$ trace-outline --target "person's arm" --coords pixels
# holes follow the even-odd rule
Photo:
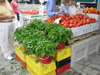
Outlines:
[[[54,2],[51,1],[47,2],[46,8],[47,14],[49,16],[55,16],[59,13],[51,10],[53,10],[53,3]]]
[[[66,14],[73,18],[74,15],[69,12],[68,11],[66,8],[67,7],[63,4],[61,4],[61,10],[65,10],[65,14]]]
[[[68,12],[68,10],[67,10],[65,5],[61,3],[61,8],[60,6],[61,11],[64,10],[66,15]]]
[[[12,19],[16,16],[11,15],[9,16],[1,16],[0,14],[0,20],[11,19]]]
[[[21,12],[22,12],[19,8],[18,10]]]
[[[8,19],[8,16],[0,16],[0,20],[3,20]]]

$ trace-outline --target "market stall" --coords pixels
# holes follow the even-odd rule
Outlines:
[[[73,10],[69,10],[74,14],[73,18],[69,16],[65,16],[58,15],[53,17],[49,19],[45,18],[47,17],[47,15],[42,13],[42,15],[36,14],[33,15],[32,12],[28,14],[25,14],[28,12],[26,12],[23,14],[22,14],[24,18],[23,19],[25,20],[23,20],[26,26],[15,31],[14,38],[14,40],[19,42],[20,45],[15,47],[16,58],[32,75],[58,75],[68,70],[75,65],[75,63],[82,59],[88,59],[89,55],[95,52],[98,53],[99,51],[100,42],[99,28],[99,18],[100,14],[99,12],[100,10],[98,10],[94,8],[86,8],[81,10],[81,8],[77,9],[79,8],[73,7],[75,8],[74,12]],[[30,20],[30,22],[26,24],[26,20]],[[93,35],[95,36],[92,36]]]

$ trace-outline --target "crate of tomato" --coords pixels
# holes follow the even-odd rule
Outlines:
[[[59,20],[59,24],[65,27],[65,28],[69,28],[73,30],[72,31],[76,37],[79,36],[84,35],[82,34],[87,34],[88,33],[99,29],[99,23],[94,17],[92,18],[91,16],[91,18],[88,16],[84,14],[79,13],[73,16],[75,17],[71,18],[70,16],[59,16],[61,15],[57,16],[56,16],[50,19],[44,21],[50,23],[54,23],[56,19],[57,20],[58,18],[62,18]]]
[[[39,14],[39,10],[28,10],[20,12],[23,14],[27,14],[32,15]],[[44,13],[46,13],[46,10],[44,10]]]
[[[25,10],[27,11],[23,11],[21,12],[24,17],[28,18],[41,17],[39,14],[39,10]],[[46,10],[44,10],[44,15],[46,15]]]

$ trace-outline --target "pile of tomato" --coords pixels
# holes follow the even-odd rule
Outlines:
[[[28,10],[27,11],[23,11],[20,13],[27,14],[34,15],[35,14],[39,14],[39,10],[31,10],[33,11]],[[44,10],[44,13],[46,13],[46,10]]]
[[[57,16],[50,18],[52,19],[44,20],[44,22],[53,23],[54,23],[55,20],[63,16],[60,15],[57,15]]]
[[[72,17],[74,18],[72,18],[69,16],[56,16],[50,19],[46,20],[45,21],[45,22],[52,23],[56,20],[56,19],[61,17],[60,22],[59,20],[59,24],[65,27],[66,28],[73,28],[78,27],[84,25],[91,24],[89,23],[94,23],[99,22],[94,18],[90,18],[86,15],[81,14],[77,14]]]

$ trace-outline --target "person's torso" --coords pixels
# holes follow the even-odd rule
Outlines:
[[[12,2],[13,5],[13,9],[14,13],[18,13],[18,6],[17,2]]]
[[[66,8],[67,12],[69,10],[69,6],[68,2],[65,6],[62,2],[61,4],[60,11],[61,11],[64,9],[62,8]],[[63,16],[66,14],[59,14]],[[62,7],[63,5],[64,7]],[[66,15],[67,17],[67,14]]]
[[[56,12],[56,1],[54,0],[48,0],[49,3],[50,1],[54,3],[53,4],[51,7],[52,7],[52,11]],[[49,8],[48,7],[48,9],[49,9]]]
[[[56,11],[56,2],[57,1],[53,0],[54,2],[53,7],[53,11],[57,12]]]
[[[7,16],[12,15],[12,9],[8,9],[10,8],[8,7],[4,4],[0,4],[0,10],[3,10],[1,11],[0,12],[0,16]],[[13,20],[11,19],[6,19],[4,20],[0,20],[0,22],[5,22]]]
[[[63,9],[62,5],[64,5],[64,6],[68,12],[69,8],[69,6],[68,2],[65,6],[62,2],[61,4],[60,11]]]

